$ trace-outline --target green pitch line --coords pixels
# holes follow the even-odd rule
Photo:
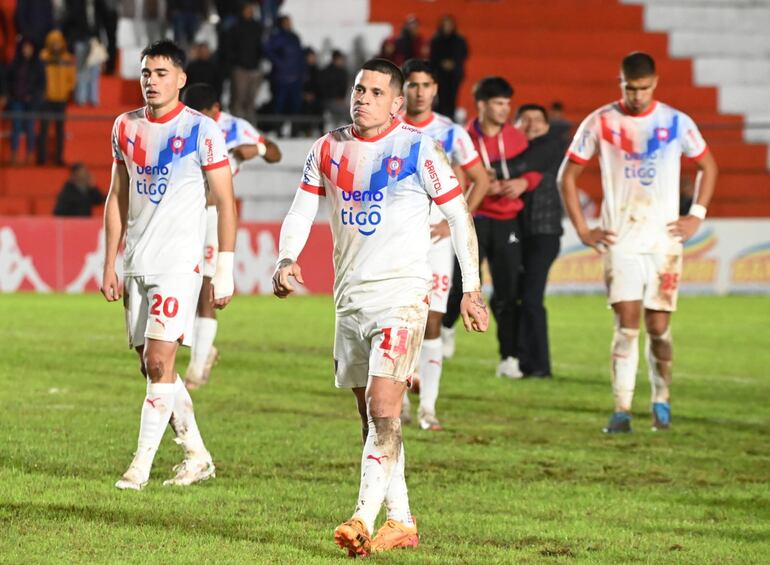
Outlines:
[[[222,354],[209,385],[193,393],[200,427],[217,464],[217,479],[185,489],[161,487],[183,455],[167,433],[157,456],[150,483],[142,493],[118,491],[112,486],[132,458],[144,388],[133,354],[126,348],[121,308],[96,296],[2,295],[0,307],[0,563],[329,563],[345,561],[332,539],[333,528],[353,512],[359,481],[360,431],[351,393],[333,389],[331,350],[334,320],[329,297],[298,297],[283,302],[267,297],[238,297],[222,314],[217,344]],[[510,381],[496,379],[495,335],[473,336],[458,331],[457,356],[446,364],[438,406],[446,431],[436,434],[406,429],[407,478],[422,537],[420,547],[370,559],[375,563],[531,563],[556,562],[623,563],[770,563],[770,429],[767,404],[770,397],[770,308],[766,297],[683,298],[674,322],[673,430],[666,434],[649,432],[649,386],[642,360],[634,409],[634,434],[608,438],[599,432],[612,408],[608,364],[612,319],[601,297],[549,297],[554,381]],[[178,368],[184,371],[189,353],[183,352]]]

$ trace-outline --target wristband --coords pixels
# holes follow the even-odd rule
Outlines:
[[[259,156],[263,158],[267,151],[267,146],[265,142],[266,141],[264,137],[262,136],[261,135],[257,143],[258,155]]]
[[[225,298],[232,295],[234,291],[233,269],[234,261],[234,252],[218,252],[217,263],[215,273],[212,279],[212,285],[214,289],[214,298],[217,299]]]
[[[696,217],[702,220],[706,218],[707,209],[705,206],[698,204],[693,204],[690,208],[688,214]]]

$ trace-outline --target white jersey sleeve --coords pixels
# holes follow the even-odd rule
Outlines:
[[[323,143],[326,137],[323,137],[316,141],[307,156],[303,170],[303,173],[299,188],[303,190],[319,196],[325,196],[325,189],[320,168],[320,151]]]
[[[449,163],[447,156],[444,152],[441,143],[425,135],[423,140],[419,166],[419,173],[421,177],[423,186],[430,197],[436,204],[440,205],[462,194],[462,189]]]
[[[456,124],[453,125],[455,139],[450,154],[451,161],[466,170],[481,160],[466,129]]]
[[[579,164],[585,164],[592,158],[597,151],[599,143],[599,136],[600,130],[598,113],[594,112],[585,119],[580,125],[567,152],[567,157],[571,160]]]
[[[686,114],[680,112],[679,116],[681,120],[682,142],[681,140],[683,154],[692,159],[698,159],[707,153],[708,147],[698,128],[692,119]]]
[[[120,146],[119,139],[119,128],[126,126],[122,126],[123,122],[119,116],[115,121],[113,125],[111,138],[112,154],[114,162],[123,163],[125,162],[125,156],[122,151]]]
[[[224,136],[216,123],[212,119],[204,117],[201,121],[199,137],[200,141],[197,148],[201,166],[204,171],[214,169],[229,164],[228,153]]]
[[[245,119],[237,118],[237,133],[235,146],[246,145],[256,145],[265,143],[265,137]]]

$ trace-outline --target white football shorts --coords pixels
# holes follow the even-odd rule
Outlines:
[[[679,286],[681,282],[682,268],[682,254],[630,254],[610,250],[605,254],[604,265],[605,281],[608,292],[608,301],[610,305],[618,302],[642,300],[644,309],[672,312],[676,310]]]
[[[202,279],[199,273],[190,274],[127,276],[124,280],[124,301],[129,347],[134,348],[145,344],[145,338],[171,342],[178,341],[183,345],[188,346],[192,343],[193,329]]]
[[[204,243],[204,254],[203,269],[202,273],[204,277],[213,278],[215,273],[218,253],[218,219],[216,206],[207,206],[206,221],[206,231]]]
[[[431,267],[433,279],[430,297],[430,311],[444,313],[446,313],[448,298],[453,276],[454,258],[454,251],[452,245],[451,238],[447,237],[432,244],[429,253],[429,262]]]
[[[359,310],[349,314],[337,315],[335,327],[334,359],[335,371],[335,383],[338,388],[351,388],[366,387],[370,376],[384,377],[400,382],[405,382],[414,372],[418,361],[423,339],[429,306],[427,296],[424,301],[408,306],[385,309],[373,309]]]

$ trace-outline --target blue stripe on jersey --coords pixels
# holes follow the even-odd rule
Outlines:
[[[417,172],[418,159],[420,150],[420,140],[411,145],[409,155],[403,161],[399,172],[396,178],[396,182],[400,181],[408,177]],[[386,188],[391,178],[388,171],[387,164],[393,156],[388,156],[383,158],[379,169],[371,175],[368,190],[371,192],[376,192]]]
[[[184,139],[184,145],[181,150],[175,154],[172,147],[173,141],[179,137],[177,136],[173,136],[169,137],[166,147],[159,153],[158,162],[158,166],[162,167],[169,164],[173,159],[175,155],[181,158],[197,150],[198,140],[199,124],[196,124],[191,130],[190,134]]]
[[[651,135],[648,139],[646,152],[642,158],[645,159],[649,158],[655,152],[660,149],[662,144],[667,144],[672,142],[679,136],[678,119],[678,115],[674,114],[670,128],[654,128]],[[667,134],[664,140],[661,140],[658,132],[661,130],[666,130]]]
[[[237,124],[236,120],[232,120],[232,124],[230,128],[226,131],[225,138],[226,143],[230,144],[229,143],[237,139]]]
[[[447,133],[447,135],[443,142],[443,148],[446,154],[450,154],[454,143],[454,139],[455,133],[454,127],[450,127]]]

